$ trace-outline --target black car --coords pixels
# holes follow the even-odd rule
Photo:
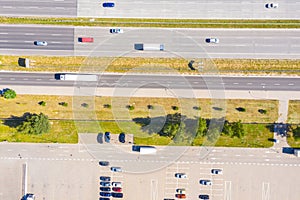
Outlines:
[[[110,143],[110,132],[105,132],[105,137],[104,135],[105,141],[105,142]]]
[[[99,164],[101,166],[108,166],[109,164],[109,162],[107,161],[100,161]]]
[[[100,187],[101,192],[102,191],[109,192],[111,191],[110,187]]]
[[[112,197],[117,198],[123,198],[123,193],[111,193]]]
[[[199,195],[199,199],[204,200],[209,200],[209,195],[203,194],[201,195]]]
[[[113,196],[112,195],[111,193],[107,192],[100,192],[100,196],[109,197]]]
[[[115,7],[115,3],[113,2],[106,2],[101,5],[104,7]]]
[[[110,200],[110,198],[102,197],[100,197],[99,200]]]
[[[122,143],[125,143],[125,133],[120,133],[119,137],[119,141]]]
[[[110,181],[112,179],[110,177],[102,176],[100,178],[101,181]]]

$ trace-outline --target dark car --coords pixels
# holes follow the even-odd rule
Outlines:
[[[119,137],[119,141],[122,143],[125,143],[125,133],[120,133]]]
[[[111,179],[111,178],[106,176],[102,176],[101,175],[100,180],[105,181],[110,181]]]
[[[111,183],[109,182],[100,182],[100,185],[104,187],[110,187],[111,185]]]
[[[123,198],[123,193],[111,193],[112,197],[117,198]]]
[[[109,192],[111,191],[110,187],[100,187],[101,192],[102,191]]]
[[[100,195],[106,197],[111,197],[113,195],[111,193],[107,192],[100,192]]]
[[[102,197],[100,197],[99,200],[110,200],[110,198]]]
[[[199,195],[199,199],[204,200],[209,200],[209,195],[203,194],[201,195]]]
[[[115,3],[111,2],[106,2],[101,5],[104,7],[115,7]]]
[[[109,164],[109,162],[107,161],[100,161],[99,164],[101,166],[108,166]]]
[[[105,142],[110,143],[110,132],[105,132],[104,139],[105,137]]]

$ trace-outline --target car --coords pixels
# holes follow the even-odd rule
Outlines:
[[[100,182],[100,185],[106,187],[110,187],[111,185],[111,183],[109,182]]]
[[[21,199],[24,200],[35,200],[35,195],[30,193],[28,193]]]
[[[222,170],[220,169],[212,169],[211,172],[213,174],[222,174]]]
[[[212,185],[212,182],[209,180],[200,180],[200,184],[205,185]]]
[[[175,176],[177,178],[187,178],[187,175],[184,173],[176,173]]]
[[[278,8],[279,4],[277,3],[268,3],[264,5],[266,6],[264,7],[269,8]]]
[[[111,189],[115,192],[122,192],[122,188],[118,187],[114,187]]]
[[[125,143],[125,133],[120,133],[119,137],[119,141],[122,143]]]
[[[100,179],[102,181],[110,181],[112,179],[109,177],[105,176],[101,176]]]
[[[104,7],[115,7],[115,3],[113,2],[105,2],[101,5]]]
[[[78,42],[83,42],[81,43],[87,42],[91,43],[95,40],[91,37],[79,37],[78,40]]]
[[[117,198],[123,198],[123,193],[112,193],[112,197]]]
[[[100,197],[99,200],[110,200],[110,198],[102,197]]]
[[[110,192],[111,191],[110,187],[100,187],[100,190],[103,191]]]
[[[34,45],[39,46],[47,46],[47,42],[45,41],[34,41]]]
[[[108,166],[109,164],[109,162],[107,161],[100,161],[99,164],[101,166]]]
[[[168,198],[164,198],[164,200],[176,200],[174,199]]]
[[[199,197],[199,199],[204,200],[209,200],[209,195],[205,194],[200,194]]]
[[[110,33],[117,33],[115,34],[119,33],[123,33],[123,29],[119,28],[111,28],[110,31]]]
[[[120,182],[112,182],[112,187],[122,187],[122,183]]]
[[[111,171],[116,172],[122,172],[122,169],[119,167],[111,167]]]
[[[206,43],[217,43],[215,44],[219,43],[219,39],[217,38],[207,38],[205,39]]]
[[[185,189],[183,188],[179,188],[181,189],[176,189],[176,193],[181,194],[185,194]]]
[[[104,139],[105,137],[105,142],[110,143],[110,132],[105,132]]]
[[[175,194],[175,197],[181,199],[185,199],[186,197],[186,195],[184,194]]]
[[[109,197],[113,196],[112,195],[111,193],[107,192],[100,192],[100,196]]]

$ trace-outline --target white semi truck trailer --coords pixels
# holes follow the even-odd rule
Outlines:
[[[164,44],[148,44],[150,43],[146,44],[143,43],[139,44],[135,44],[134,46],[135,50],[150,51],[164,51]]]
[[[91,74],[60,74],[59,78],[60,80],[69,81],[98,81],[98,79],[97,75]]]

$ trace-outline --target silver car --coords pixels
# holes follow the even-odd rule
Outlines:
[[[209,180],[200,180],[200,184],[205,185],[212,185],[212,182]]]
[[[34,41],[34,45],[39,46],[47,46],[47,42],[45,41]]]
[[[217,43],[215,44],[219,43],[219,39],[217,38],[207,38],[205,39],[206,43]]]

